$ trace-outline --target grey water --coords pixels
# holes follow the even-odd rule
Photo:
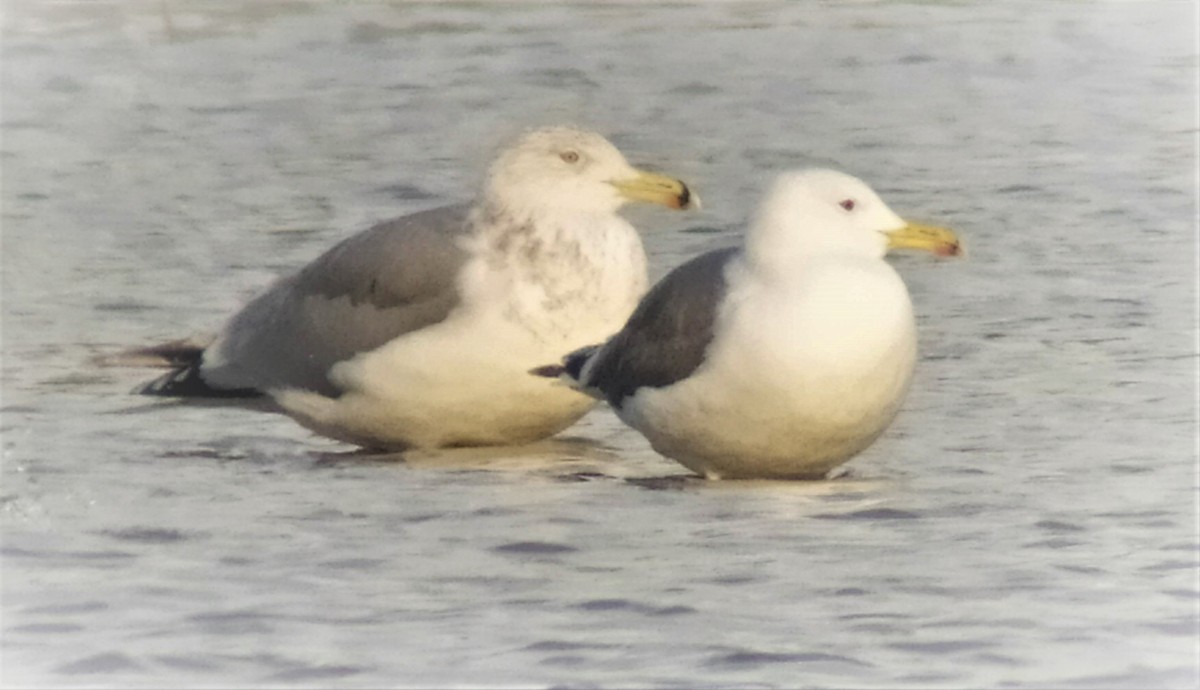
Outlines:
[[[11,0],[3,5],[0,153],[3,367],[0,382],[0,681],[7,687],[1196,687],[1198,683],[1197,376],[1197,8],[1195,2],[441,3],[124,0],[43,3]],[[528,447],[362,459],[278,416],[158,403],[127,394],[148,372],[96,366],[95,355],[210,331],[255,290],[372,221],[470,197],[495,146],[525,127],[558,122],[585,124],[610,136],[634,162],[686,178],[706,202],[698,214],[634,208],[655,277],[696,252],[732,244],[771,176],[797,166],[832,165],[867,179],[901,215],[955,227],[969,246],[965,260],[896,257],[919,313],[922,357],[904,412],[884,437],[833,480],[805,483],[692,481],[601,407],[560,437]]]

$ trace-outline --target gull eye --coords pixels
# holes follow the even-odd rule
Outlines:
[[[855,208],[856,204],[853,199],[846,199],[838,203],[842,208],[847,211],[851,211]]]
[[[572,164],[579,162],[580,157],[579,153],[573,150],[568,150],[560,153],[560,157],[565,163]]]

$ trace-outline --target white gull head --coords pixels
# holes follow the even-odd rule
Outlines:
[[[645,201],[682,209],[695,204],[686,185],[671,178],[639,170],[631,165],[617,148],[600,134],[569,127],[548,127],[527,132],[498,156],[490,167],[483,198],[493,207],[516,216],[555,214],[612,214],[629,201]]]
[[[777,179],[762,204],[746,238],[747,255],[751,262],[765,269],[793,270],[798,263],[808,258],[819,256],[846,255],[881,259],[889,249],[889,233],[906,227],[906,222],[889,208],[867,184],[848,174],[826,169],[808,169],[786,173]]]

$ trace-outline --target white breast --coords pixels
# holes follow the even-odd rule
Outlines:
[[[623,325],[646,286],[645,257],[635,231],[624,220],[613,218],[584,227],[561,228],[529,247],[511,246],[505,256],[477,240],[466,248],[474,255],[458,278],[462,304],[443,322],[400,337],[377,349],[333,366],[330,377],[345,393],[335,400],[303,391],[280,391],[275,398],[299,421],[327,435],[367,446],[418,447],[520,443],[548,436],[568,426],[592,406],[593,400],[552,380],[529,374],[532,368],[559,360],[566,352],[604,339]]]
[[[480,313],[497,313],[554,349],[554,361],[571,348],[584,346],[605,339],[622,326],[647,288],[646,257],[636,230],[624,219],[612,215],[581,217],[577,214],[562,223],[544,220],[538,224],[539,236],[522,245],[508,246],[499,258],[494,247],[476,245],[467,247],[475,256],[460,276],[460,289],[465,307]]]
[[[838,260],[808,266],[788,284],[766,284],[736,267],[730,272],[730,287],[716,325],[716,335],[704,363],[691,378],[662,389],[642,389],[626,403],[623,416],[650,439],[655,448],[696,471],[713,476],[791,476],[820,475],[869,445],[893,418],[907,388],[915,359],[916,337],[911,305],[904,285],[889,265],[877,260]]]

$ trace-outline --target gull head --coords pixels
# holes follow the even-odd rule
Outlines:
[[[499,154],[490,167],[484,194],[490,203],[517,213],[539,214],[549,212],[611,214],[631,200],[659,204],[676,209],[689,208],[697,203],[686,185],[677,179],[638,169],[629,164],[620,151],[602,136],[593,132],[567,127],[548,127],[527,132]]]
[[[892,249],[918,249],[945,256],[961,254],[958,237],[948,229],[906,221],[889,208],[866,183],[848,174],[828,169],[806,169],[783,174],[776,180],[761,206],[747,238],[747,251],[756,261],[783,266],[815,256],[839,254],[881,258]]]

